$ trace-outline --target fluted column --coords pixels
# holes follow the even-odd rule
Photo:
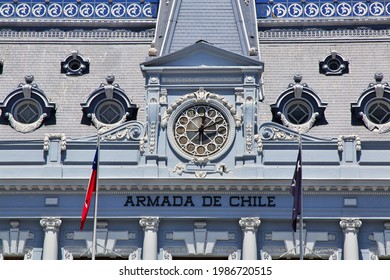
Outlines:
[[[244,234],[243,238],[242,257],[243,260],[257,260],[257,243],[256,234],[260,225],[261,222],[259,218],[255,217],[248,217],[240,219],[239,223],[242,228]]]
[[[359,228],[361,227],[362,223],[359,219],[355,218],[349,218],[347,219],[342,219],[340,222],[340,226],[342,229],[344,233],[344,240],[343,259],[346,260],[359,260],[359,253],[358,236]]]
[[[157,217],[144,217],[146,218],[142,218],[139,222],[140,226],[143,228],[144,232],[143,251],[142,256],[143,254],[143,260],[157,260],[157,254],[158,250],[157,243],[158,238],[157,235],[159,224],[159,218]]]
[[[43,247],[43,254],[42,259],[45,260],[57,260],[58,258],[58,234],[59,228],[62,222],[60,218],[47,217],[49,218],[44,218],[40,220],[40,225],[42,226],[45,233]]]

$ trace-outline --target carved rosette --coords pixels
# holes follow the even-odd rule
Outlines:
[[[44,228],[42,229],[46,232],[50,231],[57,232],[59,231],[59,227],[60,227],[62,223],[61,219],[52,217],[48,217],[50,218],[44,218],[40,220],[40,225]]]
[[[139,222],[140,226],[142,227],[144,231],[152,231],[157,232],[159,227],[159,223],[160,221],[158,217],[144,217],[146,218],[142,218]]]
[[[342,229],[344,233],[354,233],[354,234],[358,233],[360,226],[361,228],[362,222],[358,219],[354,218],[351,218],[347,219],[342,219],[340,222],[340,226]]]
[[[259,227],[261,222],[259,218],[255,217],[245,217],[240,219],[239,224],[244,232],[248,231],[257,232],[258,228]]]
[[[185,165],[182,163],[178,163],[173,170],[173,172],[179,174],[177,175],[182,175],[183,173],[184,171],[185,173]]]

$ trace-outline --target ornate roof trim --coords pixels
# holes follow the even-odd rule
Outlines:
[[[121,29],[112,30],[108,29],[100,29],[88,30],[80,29],[66,30],[52,29],[40,31],[36,30],[24,30],[20,31],[11,29],[0,29],[0,40],[12,40],[19,39],[23,41],[31,42],[31,40],[54,40],[52,39],[61,40],[76,40],[80,39],[85,40],[112,40],[129,41],[127,40],[136,41],[145,41],[150,42],[154,37],[155,29],[151,28],[153,29],[149,29],[137,32],[129,30]]]
[[[347,39],[351,37],[354,39],[387,39],[390,35],[390,29],[383,29],[375,30],[370,28],[364,27],[353,29],[342,28],[338,29],[326,30],[318,28],[296,29],[271,29],[267,30],[259,31],[259,37],[260,41],[266,40],[270,40],[301,39],[311,40],[326,39]]]

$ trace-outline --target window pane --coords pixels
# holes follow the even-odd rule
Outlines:
[[[367,110],[366,114],[370,120],[374,123],[379,124],[384,124],[390,121],[390,105],[387,101],[382,99],[378,99],[371,102],[367,105]]]
[[[36,122],[39,118],[41,114],[41,108],[39,104],[35,101],[30,99],[26,100],[21,101],[14,107],[13,114],[16,120],[21,123],[28,124]]]
[[[311,107],[303,100],[294,100],[292,101],[286,105],[284,114],[290,123],[297,124],[303,124],[309,121],[311,117],[312,113]]]
[[[98,106],[95,113],[98,120],[103,123],[108,124],[113,124],[117,122],[121,119],[124,114],[124,110],[120,103],[116,101],[112,100],[106,100],[108,101],[104,101],[100,104]]]

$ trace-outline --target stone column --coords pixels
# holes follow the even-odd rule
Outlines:
[[[344,240],[343,259],[346,260],[359,260],[359,256],[358,233],[360,226],[361,228],[362,223],[359,219],[355,218],[348,218],[346,219],[342,219],[340,222],[340,227],[342,228],[344,235]]]
[[[158,250],[157,243],[158,239],[157,235],[159,224],[159,218],[157,217],[144,217],[146,218],[142,218],[139,222],[140,226],[143,228],[144,232],[143,251],[142,256],[143,254],[143,260],[157,260],[157,254]]]
[[[260,225],[261,222],[259,218],[255,217],[246,217],[240,219],[239,223],[244,233],[243,240],[242,255],[242,259],[245,260],[257,260],[257,243],[256,234]]]
[[[62,222],[61,219],[52,217],[47,217],[49,218],[44,218],[40,220],[40,223],[45,233],[43,247],[43,252],[42,259],[45,260],[57,260],[58,258],[58,234],[59,228]]]

